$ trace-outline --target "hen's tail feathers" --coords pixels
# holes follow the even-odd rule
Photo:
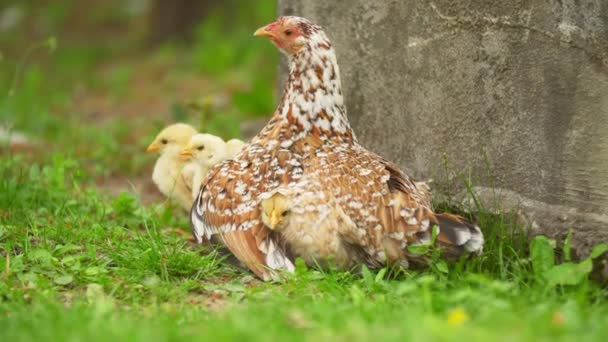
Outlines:
[[[484,240],[483,235],[478,226],[462,217],[450,214],[445,213],[441,214],[436,214],[439,230],[437,237],[437,243],[443,246],[448,257],[458,258],[465,253],[479,254],[483,251]]]

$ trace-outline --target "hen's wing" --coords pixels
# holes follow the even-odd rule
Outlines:
[[[362,246],[368,255],[380,263],[409,262],[423,262],[419,256],[408,252],[407,246],[429,242],[432,236],[431,226],[439,225],[439,233],[437,241],[445,247],[449,255],[459,255],[466,251],[473,252],[479,251],[483,243],[483,238],[478,227],[460,217],[454,215],[436,214],[431,210],[428,192],[419,190],[416,184],[393,164],[357,145],[352,145],[347,148],[342,146],[335,146],[322,153],[317,167],[323,175],[319,178],[325,181],[348,217],[354,222],[358,230],[344,236],[351,243]]]
[[[212,168],[205,179],[191,212],[191,218],[193,233],[199,242],[217,235],[225,244],[233,254],[262,279],[267,280],[275,278],[274,269],[282,269],[293,270],[294,266],[260,220],[260,213],[258,208],[261,179],[256,179],[257,172],[251,172],[252,163],[246,160],[227,160]]]

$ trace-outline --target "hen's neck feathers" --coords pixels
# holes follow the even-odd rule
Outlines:
[[[313,27],[307,43],[303,45],[297,54],[289,56],[289,76],[285,88],[284,94],[277,111],[282,121],[289,124],[290,133],[300,136],[311,134],[324,138],[338,138],[344,142],[353,142],[355,138],[347,118],[341,87],[340,75],[335,52],[330,41],[318,27]]]

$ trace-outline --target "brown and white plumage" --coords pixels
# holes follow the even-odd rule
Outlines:
[[[302,18],[294,17],[283,17],[256,31],[256,35],[269,38],[288,57],[290,72],[284,95],[275,113],[267,125],[236,157],[213,168],[203,185],[193,208],[191,216],[193,231],[198,240],[217,234],[235,255],[264,280],[274,278],[273,269],[292,269],[293,265],[280,245],[282,237],[264,225],[260,203],[283,188],[291,201],[311,192],[304,203],[312,209],[306,217],[311,226],[321,231],[314,234],[327,234],[331,242],[335,233],[348,246],[345,266],[364,262],[374,267],[397,262],[404,265],[419,258],[408,252],[407,246],[430,241],[432,225],[439,225],[438,242],[452,255],[481,251],[483,238],[478,227],[457,216],[436,214],[431,209],[428,191],[421,191],[413,181],[393,164],[359,145],[348,121],[342,95],[339,70],[332,45],[321,28]],[[323,224],[325,206],[329,207],[332,220],[346,223]],[[312,250],[322,250],[323,239],[315,237]],[[329,259],[335,259],[345,251],[335,247]]]
[[[155,164],[152,177],[153,181],[164,195],[177,203],[186,210],[190,209],[193,201],[192,194],[191,183],[187,180],[187,176],[184,172],[185,161],[180,156],[180,152],[196,132],[192,126],[181,123],[176,123],[168,126],[161,131],[147,148],[147,152],[158,152],[160,155]]]
[[[328,196],[318,183],[314,187],[309,184],[304,185],[300,183],[296,185],[278,188],[270,193],[266,193],[261,196],[260,208],[262,221],[267,228],[280,235],[281,239],[290,250],[292,254],[303,258],[309,266],[333,266],[343,269],[351,269],[365,262],[365,255],[356,247],[349,243],[350,234],[357,231],[355,224],[344,212],[333,196]],[[324,200],[322,204],[318,204],[320,199]]]

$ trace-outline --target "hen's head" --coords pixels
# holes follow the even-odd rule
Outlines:
[[[204,166],[210,167],[220,162],[225,158],[227,151],[226,143],[219,137],[209,134],[194,134],[187,145],[180,153],[183,159],[189,159],[191,158],[201,165]]]
[[[307,45],[309,50],[314,47],[313,44],[324,44],[329,48],[329,42],[325,34],[320,27],[314,24],[307,19],[301,17],[291,16],[283,16],[278,18],[275,22],[269,24],[256,30],[254,34],[256,36],[269,38],[282,52],[288,56],[294,56],[299,54]]]
[[[335,51],[330,41],[321,28],[304,18],[292,16],[280,17],[276,21],[257,30],[253,35],[269,38],[288,59],[289,69],[289,76],[285,85],[285,91],[277,109],[278,114],[281,118],[283,123],[289,124],[291,128],[306,134],[314,132],[314,134],[337,137],[346,143],[354,140],[354,134],[347,119],[341,87],[339,68]]]
[[[147,152],[159,152],[162,154],[169,154],[177,156],[181,150],[188,142],[193,135],[197,133],[193,127],[187,124],[177,123],[168,126],[161,131],[147,148]]]

